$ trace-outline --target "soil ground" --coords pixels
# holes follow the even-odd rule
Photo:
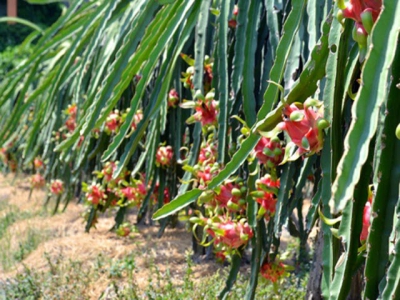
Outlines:
[[[43,206],[46,197],[45,190],[35,190],[29,198],[30,186],[28,180],[24,178],[3,177],[0,173],[0,285],[15,281],[19,274],[25,274],[31,270],[38,274],[49,274],[47,285],[59,284],[60,281],[64,280],[60,286],[65,285],[64,281],[75,280],[79,286],[78,296],[71,298],[67,291],[64,295],[70,299],[116,299],[107,292],[115,287],[116,281],[120,290],[133,282],[139,292],[148,291],[157,279],[157,275],[162,277],[158,284],[164,285],[164,276],[168,273],[169,282],[175,289],[187,284],[185,280],[190,272],[190,280],[206,289],[213,283],[219,282],[218,290],[222,289],[229,268],[217,263],[213,260],[202,260],[198,263],[191,263],[188,269],[188,259],[192,253],[192,235],[181,222],[176,228],[167,228],[161,238],[156,237],[160,227],[142,225],[128,237],[118,237],[114,231],[110,231],[114,224],[114,214],[100,215],[95,229],[91,229],[89,233],[85,233],[85,222],[82,217],[85,207],[75,201],[70,202],[65,212],[52,214],[54,203],[50,202],[47,207]],[[281,237],[280,252],[285,264],[296,265],[296,240],[284,230]],[[134,271],[128,277],[126,269],[118,270],[121,264],[126,264],[134,260]],[[246,277],[249,273],[249,265],[244,263],[239,272]],[[135,214],[127,216],[131,225],[136,223]],[[33,245],[24,250],[24,243],[33,239]],[[307,200],[303,214],[307,211],[309,204]],[[78,268],[71,273],[71,268]],[[293,283],[287,281],[288,286]],[[54,278],[63,276],[63,279]]]
[[[0,282],[14,277],[28,268],[37,271],[49,271],[49,260],[54,261],[58,259],[83,261],[86,265],[94,264],[99,255],[109,260],[118,260],[135,253],[135,281],[139,288],[144,287],[147,283],[150,275],[149,265],[154,264],[162,273],[169,269],[173,281],[180,283],[185,274],[187,267],[186,257],[185,253],[191,249],[191,234],[184,228],[167,228],[162,238],[157,238],[158,226],[143,226],[129,238],[118,237],[114,232],[109,232],[114,223],[113,215],[100,217],[96,228],[86,234],[84,221],[81,215],[84,210],[84,206],[71,201],[64,213],[51,214],[52,207],[48,208],[49,212],[43,212],[43,202],[46,196],[44,191],[35,190],[29,200],[29,183],[24,179],[17,179],[12,184],[13,178],[0,175],[0,203],[5,201],[11,206],[16,207],[19,214],[27,213],[30,217],[26,219],[18,220],[7,228],[10,240],[4,242],[4,237],[0,239],[0,243],[11,243],[11,249],[17,249],[20,238],[29,230],[37,230],[41,232],[46,232],[46,238],[28,256],[5,271],[0,264]],[[221,267],[213,262],[204,262],[192,266],[193,278],[203,278],[213,273]],[[106,274],[98,279],[89,288],[91,299],[97,299],[109,285],[112,280]],[[4,213],[0,210],[0,219]]]

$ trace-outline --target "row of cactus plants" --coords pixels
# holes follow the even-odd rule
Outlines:
[[[218,260],[229,260],[232,268],[219,298],[226,298],[235,280],[246,248],[251,252],[251,276],[246,297],[252,300],[260,277],[278,286],[280,279],[291,269],[280,262],[279,247],[283,225],[300,239],[299,257],[306,256],[305,244],[312,229],[318,226],[322,232],[321,265],[314,265],[314,271],[323,268],[318,291],[309,291],[315,298],[346,299],[358,272],[363,272],[362,294],[365,299],[386,299],[399,297],[399,221],[400,143],[399,139],[400,53],[398,43],[400,3],[389,0],[355,0],[345,1],[295,0],[235,1],[231,0],[86,1],[74,1],[55,24],[43,33],[33,32],[26,41],[35,44],[34,54],[10,73],[0,84],[0,164],[4,172],[30,172],[32,187],[44,187],[48,181],[49,196],[46,203],[53,197],[56,211],[76,196],[88,207],[86,231],[96,224],[98,215],[108,210],[115,212],[116,232],[125,237],[132,228],[124,222],[127,213],[135,206],[139,222],[160,221],[160,236],[168,225],[176,222],[177,215],[188,222],[198,244],[197,253],[213,252]],[[312,187],[311,205],[306,215],[302,214],[305,186]]]

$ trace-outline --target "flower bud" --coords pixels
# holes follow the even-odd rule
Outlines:
[[[238,188],[233,188],[231,192],[232,195],[235,196],[240,197],[242,193],[241,192]]]
[[[244,136],[245,135],[249,134],[249,129],[247,127],[243,127],[241,128],[241,132]]]

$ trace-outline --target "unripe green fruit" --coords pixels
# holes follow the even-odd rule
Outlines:
[[[248,128],[244,127],[242,127],[241,130],[241,132],[243,135],[247,135],[249,132]]]
[[[399,123],[396,129],[396,133],[395,131],[396,135],[396,136],[399,140],[400,138],[400,125]]]
[[[317,125],[318,129],[322,130],[329,127],[329,122],[327,120],[323,119],[320,119],[317,121]]]

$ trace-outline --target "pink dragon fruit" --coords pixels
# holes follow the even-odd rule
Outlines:
[[[167,167],[171,165],[174,153],[173,152],[173,148],[170,146],[160,146],[157,151],[156,156],[156,164],[159,168],[160,166],[164,167]]]
[[[236,249],[247,243],[249,239],[253,237],[253,232],[249,225],[243,219],[238,222],[233,221],[228,219],[229,220],[223,220],[219,222],[212,223],[211,227],[206,230],[215,240],[215,244],[221,243],[232,249]]]
[[[50,187],[50,191],[52,194],[57,196],[62,194],[64,191],[64,185],[63,181],[62,181],[58,179],[54,180],[51,180]]]
[[[268,167],[274,167],[278,165],[282,161],[284,152],[279,140],[278,141],[270,139],[271,138],[262,137],[254,149],[255,151],[256,156],[260,163],[264,164]]]

